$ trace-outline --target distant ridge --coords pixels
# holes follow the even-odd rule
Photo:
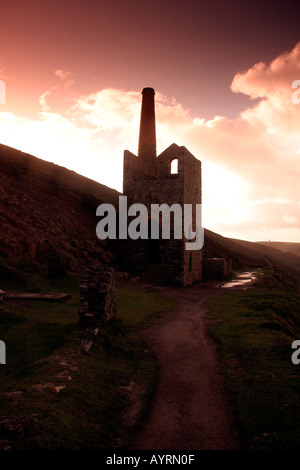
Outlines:
[[[271,242],[258,242],[256,243],[260,244],[277,249],[285,253],[290,253],[295,255],[300,256],[300,243],[294,242],[295,243],[289,242],[275,242],[269,241]]]
[[[263,244],[242,240],[227,238],[206,229],[205,232],[205,256],[214,257],[220,257],[231,258],[233,263],[233,267],[237,268],[245,266],[253,267],[258,266],[263,266],[273,264],[278,264],[292,268],[300,272],[300,256],[290,253],[283,252],[278,249],[273,247],[268,244]]]

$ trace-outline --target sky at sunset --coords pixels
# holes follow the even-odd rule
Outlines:
[[[223,235],[247,240],[300,241],[300,46],[299,5],[297,1],[243,1],[162,0],[158,1],[80,0],[12,0],[1,3],[0,57],[0,142],[68,168],[122,192],[123,149],[137,153],[141,99],[141,90],[145,87],[155,87],[157,148],[159,153],[174,142],[187,147],[202,163],[203,225]],[[7,89],[4,101],[3,83]]]

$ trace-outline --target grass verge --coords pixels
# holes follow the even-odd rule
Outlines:
[[[132,398],[140,405],[135,409],[134,421],[141,419],[147,407],[156,383],[156,361],[146,349],[137,332],[145,323],[169,310],[174,304],[173,300],[164,299],[148,289],[123,287],[117,289],[118,305],[118,316],[105,325],[95,340],[89,353],[77,353],[82,340],[82,330],[78,324],[78,296],[79,276],[67,272],[51,277],[46,267],[3,260],[0,269],[0,287],[13,291],[20,290],[47,292],[69,292],[73,297],[65,303],[34,301],[5,301],[0,307],[0,339],[6,343],[7,364],[0,367],[0,447],[18,449],[76,450],[109,449],[118,447],[130,423],[126,422],[128,409],[132,409]]]
[[[231,291],[220,296],[214,297],[209,300],[210,319],[215,316],[218,321],[213,321],[209,328],[210,333],[218,341],[221,359],[221,367],[225,377],[227,387],[234,400],[236,412],[242,427],[247,445],[251,449],[271,450],[280,449],[299,449],[300,439],[300,366],[294,365],[291,360],[292,351],[291,344],[296,339],[300,339],[300,291],[298,283],[291,272],[280,268],[264,269],[254,289]]]

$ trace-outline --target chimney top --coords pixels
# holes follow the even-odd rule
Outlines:
[[[154,98],[155,92],[153,88],[147,87],[142,90],[142,104],[141,113],[140,128],[139,141],[138,156],[144,159],[150,160],[156,157],[156,143],[155,120],[155,107]]]
[[[142,94],[147,93],[151,93],[155,94],[155,90],[153,88],[149,87],[144,87],[146,88],[143,88]]]

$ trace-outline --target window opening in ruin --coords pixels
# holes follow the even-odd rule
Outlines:
[[[174,159],[173,161],[172,159],[171,166],[171,174],[178,174],[178,159]]]

